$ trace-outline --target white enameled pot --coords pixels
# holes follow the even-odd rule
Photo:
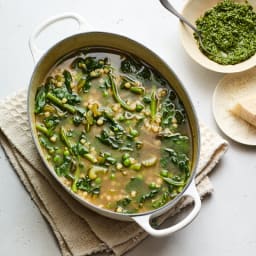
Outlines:
[[[53,17],[41,24],[33,33],[29,41],[30,48],[36,65],[32,75],[28,92],[28,112],[32,135],[38,151],[43,161],[51,173],[66,191],[69,193],[84,206],[100,214],[113,219],[124,221],[134,221],[140,225],[146,232],[153,236],[164,236],[169,235],[183,228],[187,225],[196,217],[200,210],[201,204],[200,197],[195,186],[195,174],[199,155],[200,137],[197,118],[191,101],[187,93],[179,80],[169,66],[153,52],[141,44],[128,38],[117,34],[102,32],[97,32],[91,31],[91,28],[81,16],[73,13],[66,13],[61,15]],[[39,143],[35,126],[34,105],[35,96],[37,89],[43,82],[48,73],[51,69],[58,61],[82,48],[88,47],[96,47],[109,48],[133,55],[147,63],[160,72],[161,74],[172,86],[183,103],[186,111],[191,129],[192,147],[192,167],[191,176],[187,184],[181,193],[174,199],[162,207],[158,209],[144,213],[138,214],[126,214],[113,212],[105,209],[100,208],[88,202],[72,191],[61,182],[52,167],[46,160]],[[44,52],[39,49],[36,45],[36,40],[40,33],[52,24],[65,19],[73,19],[79,23],[79,33],[64,39],[53,46],[48,50]],[[192,197],[194,202],[194,206],[192,210],[186,217],[176,224],[164,229],[155,229],[151,224],[151,220],[158,216],[168,212],[179,200],[186,196]]]

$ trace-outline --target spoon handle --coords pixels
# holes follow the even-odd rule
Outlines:
[[[197,33],[198,33],[198,32],[195,26],[194,26],[185,18],[179,13],[177,11],[170,3],[168,0],[160,0],[160,1],[164,7],[177,17],[182,21],[185,23],[193,30]]]

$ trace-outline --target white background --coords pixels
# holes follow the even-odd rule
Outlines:
[[[0,100],[23,88],[27,88],[34,65],[28,46],[28,39],[31,33],[38,24],[51,16],[65,12],[75,12],[83,16],[94,27],[98,30],[115,32],[128,36],[144,44],[154,51],[168,63],[183,83],[192,99],[201,121],[205,123],[214,130],[224,136],[217,127],[213,118],[211,105],[213,91],[218,82],[223,75],[206,70],[190,59],[183,49],[179,39],[178,20],[163,8],[157,0],[130,0],[126,1],[114,0],[103,1],[97,0],[46,0],[42,1],[28,0],[0,0]],[[227,138],[231,144],[229,150],[215,169],[211,176],[215,189],[214,194],[204,202],[199,216],[190,226],[170,237],[159,239],[149,237],[138,246],[127,254],[127,256],[153,255],[162,256],[172,255],[179,256],[242,256],[256,255],[256,172],[255,147],[248,147],[237,144]],[[60,255],[59,249],[50,229],[9,164],[1,149],[0,151],[0,255],[53,256]],[[62,38],[76,31],[76,23],[68,22],[63,22],[42,35],[38,41],[39,47],[46,49]],[[171,0],[175,7],[180,10],[184,4],[184,0]]]

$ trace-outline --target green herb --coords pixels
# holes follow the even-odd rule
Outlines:
[[[169,192],[164,192],[159,199],[153,201],[152,203],[152,207],[155,208],[155,209],[160,207],[166,204],[168,201],[170,197],[170,196]]]
[[[109,129],[104,128],[99,135],[94,136],[101,142],[106,145],[110,146],[114,149],[118,149],[123,143],[123,139],[118,134],[112,135]]]
[[[137,77],[142,78],[146,80],[151,80],[153,75],[152,72],[147,66],[143,65],[136,60],[132,57],[130,56],[129,58],[125,58],[121,63],[121,71],[125,73],[128,73],[135,74]]]
[[[86,64],[85,65],[85,60],[83,58],[79,57],[75,59],[71,64],[71,68],[74,69],[80,69],[85,72],[87,71]]]
[[[42,135],[39,136],[39,141],[42,146],[44,146],[45,149],[51,154],[53,154],[55,151],[54,147],[52,146],[48,139],[49,138],[47,138]]]
[[[131,193],[132,191],[136,191],[139,196],[149,191],[148,187],[143,179],[138,177],[133,177],[135,178],[131,178],[129,182],[126,186],[126,188],[125,188],[128,193]]]
[[[84,117],[82,117],[79,115],[74,115],[73,118],[73,122],[75,126],[77,126],[81,124],[84,119]]]
[[[46,101],[46,96],[45,87],[43,86],[39,88],[38,89],[36,94],[35,103],[35,108],[34,112],[37,114],[42,112],[44,105],[45,107]]]
[[[139,203],[144,203],[145,201],[153,198],[158,194],[159,190],[157,187],[156,189],[154,189],[147,193],[143,195],[139,198]]]
[[[58,116],[54,115],[47,117],[44,119],[45,126],[49,129],[54,129],[60,122],[60,118]]]
[[[116,204],[118,204],[116,205],[124,208],[128,206],[131,202],[132,200],[130,198],[126,197],[126,198],[119,200],[118,200]]]
[[[93,182],[93,180],[91,180],[87,175],[86,177],[78,180],[76,184],[77,188],[84,191],[88,192],[89,194],[98,195],[100,192],[100,185]]]
[[[72,167],[72,165],[71,158],[69,157],[65,157],[63,163],[61,165],[57,166],[55,166],[55,170],[58,176],[63,176],[68,177],[70,175],[70,171]]]

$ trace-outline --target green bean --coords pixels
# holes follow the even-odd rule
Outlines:
[[[163,180],[169,184],[175,186],[184,186],[185,184],[185,182],[183,181],[177,181],[171,178],[167,177],[162,177]]]
[[[80,168],[79,164],[80,163],[76,164],[76,169],[75,171],[74,178],[71,188],[73,192],[77,192],[78,188],[77,187],[77,183],[79,179],[80,175]]]
[[[135,108],[129,105],[124,101],[121,98],[118,92],[117,87],[114,81],[112,76],[109,76],[111,84],[111,87],[113,92],[113,96],[116,101],[125,109],[130,111],[134,111],[135,109]]]
[[[88,160],[93,163],[97,163],[98,161],[96,157],[91,154],[87,153],[87,154],[82,155]]]
[[[144,94],[145,90],[145,89],[146,88],[142,87],[131,86],[130,89],[130,91],[136,94],[139,94],[140,95]]]
[[[65,70],[64,69],[63,75],[65,79],[65,84],[67,89],[69,93],[72,93],[71,82],[72,84],[72,77],[69,71]]]
[[[151,114],[151,118],[154,119],[156,115],[157,111],[158,99],[156,93],[156,87],[153,87],[151,95],[150,110]]]
[[[50,137],[52,135],[52,131],[48,129],[44,126],[40,124],[37,123],[36,125],[36,129],[44,134],[48,137]]]
[[[65,110],[66,110],[73,114],[76,113],[76,108],[71,105],[66,103],[62,103],[62,101],[54,95],[52,93],[48,92],[46,96],[47,98],[48,99],[54,104]]]
[[[82,89],[84,86],[86,82],[86,79],[82,78],[78,81],[77,86],[78,91]]]
[[[89,132],[91,124],[92,125],[93,125],[94,119],[93,118],[93,114],[91,110],[89,110],[86,114],[86,121],[87,119],[86,127],[86,131]]]
[[[67,147],[72,154],[73,152],[73,146],[69,139],[68,138],[66,129],[62,126],[61,125],[60,132],[60,136],[62,140]]]

